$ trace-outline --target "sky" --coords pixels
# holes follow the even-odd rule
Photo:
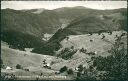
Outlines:
[[[127,8],[127,1],[1,1],[1,9],[4,9],[9,8],[17,10],[26,9],[30,9],[43,8],[51,10],[54,9],[62,7],[69,7],[82,6],[94,9],[102,9],[100,10],[111,9],[126,8]]]

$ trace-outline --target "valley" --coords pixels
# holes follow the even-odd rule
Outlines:
[[[9,48],[9,47],[6,42],[1,42],[1,56],[3,63],[5,67],[7,66],[12,67],[12,70],[2,69],[1,71],[2,73],[6,73],[13,74],[17,76],[30,76],[28,77],[36,76],[40,76],[39,80],[40,79],[52,79],[59,80],[57,79],[64,80],[70,80],[74,79],[74,76],[69,76],[67,75],[69,74],[65,73],[56,74],[56,72],[60,72],[59,71],[62,67],[67,66],[67,67],[72,69],[75,73],[76,70],[74,69],[76,68],[80,65],[82,65],[86,68],[89,68],[90,64],[92,65],[93,60],[90,58],[94,57],[103,56],[101,57],[106,57],[111,55],[112,54],[107,51],[110,50],[112,48],[114,43],[116,39],[115,37],[116,35],[120,36],[123,33],[127,33],[124,31],[114,31],[111,36],[107,33],[102,33],[105,35],[105,39],[101,39],[102,37],[102,35],[94,34],[90,36],[89,34],[81,35],[71,35],[68,40],[65,39],[61,41],[62,48],[57,51],[56,53],[60,53],[63,49],[68,48],[75,47],[72,49],[77,49],[77,51],[70,59],[66,60],[63,59],[59,57],[47,55],[43,55],[30,52],[24,51],[22,51],[14,49]],[[95,52],[96,50],[96,54],[94,55],[89,55],[85,53],[81,52],[80,51],[81,48],[83,48],[87,50],[87,52]],[[48,63],[49,63],[51,68],[49,69],[44,67],[43,61],[45,58],[47,64]],[[126,50],[127,48],[127,36],[124,36],[122,42],[123,40]],[[20,69],[16,69],[16,65],[19,64],[20,64],[24,69]],[[48,76],[54,77],[53,76],[57,77],[59,78],[53,78],[48,78]],[[29,69],[29,71],[25,71],[23,70],[25,69]],[[27,79],[25,78],[18,78],[21,79]],[[93,42],[90,42],[90,40],[93,40]],[[67,76],[67,78],[63,78],[65,76]],[[38,78],[32,78],[35,80]],[[42,73],[43,73],[41,76],[39,75]],[[42,78],[41,77],[42,75]],[[43,77],[44,76],[46,77]]]
[[[126,70],[127,40],[127,24],[126,26],[127,20],[127,9],[125,8],[116,9],[108,10],[98,10],[84,7],[80,6],[74,7],[65,7],[49,10],[43,8],[35,9],[24,9],[22,10],[4,9],[1,10],[1,56],[1,71],[2,79],[9,80],[78,80],[113,80],[117,79],[118,80],[122,80],[126,79]]]

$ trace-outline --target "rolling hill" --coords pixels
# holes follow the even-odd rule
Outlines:
[[[2,40],[9,43],[9,45],[12,45],[14,47],[20,49],[18,48],[22,48],[24,49],[25,47],[30,48],[28,47],[33,48],[37,46],[37,45],[40,46],[44,44],[42,39],[44,34],[47,33],[51,34],[55,33],[58,28],[59,26],[60,28],[61,22],[60,24],[59,19],[57,15],[55,15],[57,14],[48,10],[44,10],[43,13],[39,14],[32,13],[32,12],[28,10],[29,11],[18,10],[8,9],[4,9],[2,10],[1,11],[1,21],[2,19],[1,26],[1,40]],[[19,45],[21,46],[18,46]]]
[[[123,30],[127,31],[127,20],[126,16],[127,14],[127,10],[125,9],[106,10],[96,10],[80,7],[81,8],[77,7],[79,8],[73,7],[75,8],[63,8],[61,9],[63,10],[59,9],[55,11],[59,13],[65,12],[65,14],[66,16],[70,16],[66,18],[71,18],[71,17],[72,16],[74,18],[75,15],[73,15],[74,14],[79,14],[77,13],[81,14],[78,9],[79,9],[85,13],[84,16],[82,15],[78,17],[75,19],[71,20],[71,22],[64,28],[59,29],[51,38],[44,47],[42,47],[36,48],[32,51],[35,52],[41,53],[41,49],[46,49],[50,48],[49,52],[58,50],[61,46],[58,44],[65,38],[67,37],[65,36],[74,35],[80,35],[90,33],[94,33],[103,32],[119,30]],[[67,11],[72,11],[72,13],[73,14],[70,14],[71,12],[70,13]],[[42,53],[46,51],[43,50],[42,52]],[[74,13],[73,11],[76,9],[76,10]],[[77,11],[79,12],[76,12]],[[64,14],[63,15],[64,17]]]
[[[1,25],[2,31],[11,30],[19,31],[20,32],[25,33],[39,37],[43,34],[46,33],[54,33],[56,29],[57,28],[59,27],[61,23],[59,23],[59,19],[57,15],[55,15],[57,14],[48,10],[44,10],[43,13],[39,14],[35,14],[28,11],[22,12],[24,11],[19,10],[5,9],[1,11],[1,19],[2,21]],[[50,30],[52,31],[49,31]]]
[[[91,36],[87,34],[79,35],[71,35],[69,36],[69,40],[63,39],[60,43],[62,46],[63,47],[56,52],[56,53],[61,51],[66,48],[71,48],[73,45],[74,49],[78,49],[79,50],[74,54],[73,54],[71,58],[67,60],[57,57],[49,55],[46,55],[29,52],[26,51],[22,51],[14,49],[9,48],[8,44],[2,41],[1,42],[1,55],[3,63],[5,66],[9,66],[13,68],[13,70],[9,70],[3,69],[1,70],[2,74],[5,73],[11,74],[12,73],[18,76],[39,76],[42,72],[43,74],[43,76],[55,76],[53,75],[60,76],[67,76],[67,78],[59,78],[62,80],[74,80],[71,78],[73,77],[66,74],[67,73],[55,74],[55,72],[58,72],[63,66],[67,66],[68,68],[72,68],[72,69],[74,72],[74,74],[76,70],[74,69],[76,68],[80,65],[82,65],[87,68],[89,68],[89,67],[92,63],[93,62],[92,57],[97,57],[99,56],[106,57],[111,55],[111,53],[109,53],[109,50],[111,50],[116,39],[116,35],[120,36],[122,33],[126,33],[126,31],[113,31],[112,35],[110,35],[107,33],[102,33],[106,36],[105,37],[104,39],[100,39],[102,38],[102,35],[95,34],[91,35]],[[127,35],[126,35],[122,37],[121,42],[125,43],[124,44],[125,53],[123,54],[127,54]],[[80,52],[81,47],[82,48],[87,49],[87,52],[92,52],[96,51],[97,53],[94,55],[89,55],[86,53]],[[54,63],[50,65],[51,69],[44,68],[42,63],[45,58],[46,60],[46,62],[49,63]],[[28,72],[27,72],[21,69],[17,69],[14,67],[18,64],[19,64],[24,68],[30,69],[29,70]],[[58,81],[58,78],[46,78],[48,80],[55,79],[55,80],[57,79]],[[43,81],[45,79],[44,77],[42,77]],[[20,78],[18,79],[23,79],[27,80],[24,78]],[[93,42],[90,42],[90,40],[93,40]],[[33,78],[34,80],[37,78]]]
[[[42,53],[42,54],[46,53],[54,55],[53,52],[54,54],[53,50],[58,50],[60,47],[60,41],[62,41],[66,36],[71,35],[77,35],[89,33],[96,33],[100,31],[106,31],[123,30],[127,30],[127,24],[126,26],[127,20],[126,15],[127,17],[127,11],[125,8],[112,10],[97,10],[84,7],[80,6],[75,6],[77,7],[65,7],[52,10],[40,9],[25,10],[21,10],[3,9],[1,12],[1,17],[2,23],[1,21],[2,40],[4,41],[6,41],[11,38],[6,37],[5,33],[11,32],[15,32],[14,33],[10,33],[10,37],[13,37],[10,39],[16,39],[14,38],[23,39],[19,37],[24,37],[26,34],[33,38],[33,39],[37,38],[40,41],[42,41],[43,35],[46,33],[50,34],[54,34],[48,42],[44,44],[45,43],[40,44],[42,45],[38,47],[33,47],[35,46],[31,47],[36,49],[33,50],[33,52]],[[12,35],[15,33],[19,33],[22,35],[17,34],[17,36]],[[27,39],[27,41],[30,41],[30,39]],[[44,52],[39,52],[42,50]],[[14,40],[17,41],[19,40]],[[27,42],[22,42],[25,43]],[[27,46],[28,47],[31,45]],[[49,50],[50,52],[47,51]]]
[[[126,26],[127,20],[127,10],[122,8],[123,9],[107,10],[96,10],[79,6],[75,7],[69,7],[60,8],[53,10],[40,9],[24,10],[18,10],[6,9],[2,10],[1,15],[1,21],[2,19],[1,28],[1,61],[4,66],[1,71],[2,75],[7,74],[13,74],[19,76],[42,76],[40,79],[47,80],[73,80],[78,72],[77,68],[81,65],[88,70],[93,70],[98,71],[95,73],[91,72],[91,78],[93,74],[96,75],[96,78],[102,78],[99,72],[105,71],[109,71],[115,73],[115,75],[120,72],[114,72],[115,71],[119,71],[120,64],[123,71],[121,73],[126,79],[126,75],[122,73],[126,73],[126,65],[127,45],[127,24]],[[70,75],[66,72],[62,73],[58,73],[60,69],[65,66],[69,68],[67,69],[72,69],[74,73],[73,75]],[[48,41],[42,41],[43,35],[49,36],[47,35],[54,34]],[[44,58],[48,64],[49,63],[51,68],[45,68],[43,62]],[[23,67],[20,69],[16,69],[16,64],[19,64]],[[4,67],[8,67],[6,66],[12,67],[12,70],[8,70]],[[25,48],[29,49],[30,48],[34,49],[31,52],[26,50]],[[22,79],[23,80],[27,78],[18,78],[18,80]],[[86,49],[84,52],[80,49]],[[56,76],[61,78],[52,78]],[[97,69],[102,67],[102,70]],[[25,71],[26,68],[30,71]],[[66,78],[61,77],[66,75]],[[32,80],[38,79],[36,77]],[[96,66],[95,63],[99,63]],[[118,76],[115,78],[114,79],[118,78]],[[93,69],[89,68],[93,67]],[[111,69],[114,71],[110,71]],[[84,70],[84,74],[86,75]],[[29,78],[29,80],[31,79],[33,78]],[[125,34],[122,36],[120,35]],[[117,46],[120,45],[120,47]],[[105,78],[101,79],[102,80]]]

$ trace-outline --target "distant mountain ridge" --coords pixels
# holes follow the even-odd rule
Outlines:
[[[35,48],[33,47],[39,46],[44,44],[44,41],[42,39],[43,35],[46,33],[52,34],[55,33],[59,26],[60,28],[61,24],[59,21],[59,19],[57,15],[53,12],[47,11],[43,11],[45,12],[40,14],[36,14],[29,12],[24,11],[9,9],[3,9],[5,10],[1,10],[1,36],[2,40],[6,42],[10,45],[12,45],[11,47],[24,50],[24,48],[30,47],[31,48]]]
[[[63,18],[64,16],[67,20],[68,18],[70,22],[64,29],[59,29],[51,38],[46,45],[33,50],[33,52],[36,52],[41,53],[45,52],[44,50],[42,51],[41,49],[45,49],[50,48],[50,53],[51,51],[55,51],[59,49],[60,49],[60,47],[59,43],[65,38],[70,35],[79,35],[91,33],[97,33],[103,31],[105,32],[106,31],[124,30],[127,31],[127,9],[123,8],[124,9],[107,10],[97,10],[89,9],[85,9],[85,10],[84,12],[83,8],[79,10],[77,8],[76,10],[71,8],[67,9],[69,8],[61,8],[64,9],[56,12],[58,12],[60,17]],[[81,15],[81,13],[84,13],[84,15]],[[77,14],[79,13],[79,17]],[[76,12],[78,13],[75,13]],[[76,16],[77,15],[77,18]]]
[[[58,27],[62,24],[60,22],[59,24],[59,19],[57,15],[56,14],[56,13],[48,11],[44,11],[44,13],[42,14],[35,14],[30,12],[24,11],[26,12],[23,12],[19,10],[5,9],[6,10],[2,10],[1,13],[2,27],[2,31],[7,30],[5,29],[9,30],[7,29],[15,30],[17,27],[18,31],[20,28],[20,32],[24,32],[38,36],[39,36],[43,33],[54,33],[57,27]],[[50,29],[51,31],[48,30]]]
[[[96,10],[79,6],[77,7],[69,7],[71,8],[65,7],[52,10],[40,9],[21,10],[5,9],[1,10],[1,32],[3,32],[2,37],[2,41],[3,39],[5,40],[10,39],[3,36],[6,36],[3,34],[9,32],[13,32],[22,33],[18,35],[20,35],[22,34],[23,36],[19,36],[12,38],[13,39],[17,38],[22,39],[18,37],[21,37],[23,37],[25,34],[30,35],[33,37],[37,37],[41,42],[41,39],[45,33],[51,34],[55,34],[51,38],[46,44],[41,47],[39,47],[37,48],[41,50],[44,49],[45,51],[44,46],[46,49],[50,49],[53,53],[53,51],[59,49],[59,42],[65,38],[66,36],[71,35],[85,34],[91,32],[97,32],[101,30],[111,30],[111,31],[115,30],[119,30],[124,29],[122,30],[127,30],[127,24],[126,26],[127,20],[127,9],[125,8],[110,10]],[[13,34],[15,33],[11,33],[9,37],[13,37]],[[62,28],[64,29],[61,29],[61,26],[66,26]],[[31,40],[29,39],[24,39],[29,41]],[[32,44],[31,47],[32,45],[34,49],[34,47]],[[42,52],[40,52],[40,53],[44,53]],[[18,45],[17,43],[16,45]]]
[[[70,22],[70,23],[67,27],[62,30],[59,30],[61,31],[59,34],[59,31],[52,37],[50,41],[53,41],[54,40],[54,36],[57,37],[62,37],[60,36],[56,36],[56,34],[59,35],[71,35],[71,31],[73,35],[74,34],[84,34],[92,32],[93,33],[94,31],[94,33],[99,31],[102,30],[107,30],[111,31],[118,30],[124,29],[122,30],[127,30],[127,9],[123,8],[122,9],[108,10],[94,10],[94,13],[93,10],[88,11],[88,15],[87,12],[85,16],[80,16]],[[91,13],[89,15],[89,12],[93,12]],[[57,39],[56,37],[55,39]],[[66,32],[68,33],[65,33]]]

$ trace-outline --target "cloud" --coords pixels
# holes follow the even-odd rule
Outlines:
[[[94,9],[112,9],[123,8],[127,8],[127,1],[1,1],[1,7],[2,9],[9,8],[18,10],[25,9],[29,9],[42,8],[51,9],[49,10],[58,8],[63,7],[71,7],[78,6],[82,6]]]

